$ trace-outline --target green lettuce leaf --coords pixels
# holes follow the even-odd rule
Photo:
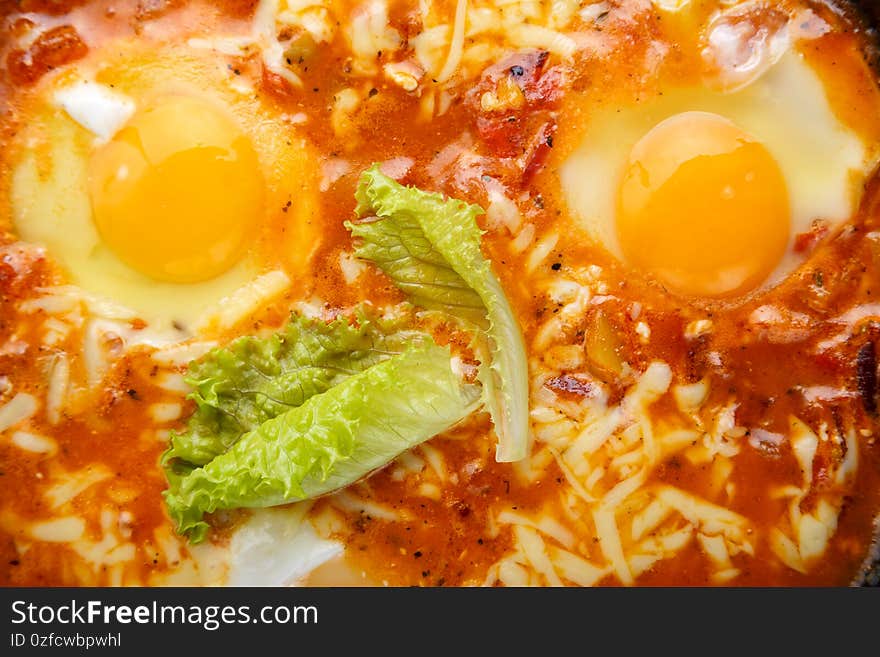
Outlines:
[[[372,319],[362,307],[350,322],[345,316],[329,322],[293,315],[284,331],[265,337],[248,336],[237,339],[224,348],[214,350],[190,366],[186,382],[194,389],[190,396],[197,406],[185,432],[172,434],[171,447],[162,458],[166,467],[185,472],[199,465],[204,465],[233,446],[244,434],[258,428],[263,422],[300,405],[314,395],[324,392],[348,377],[403,351],[408,343],[422,339],[422,334],[400,329],[401,320]]]
[[[375,165],[363,173],[356,193],[358,221],[345,223],[356,239],[356,255],[379,266],[413,302],[426,308],[439,309],[466,320],[477,320],[488,326],[489,353],[481,369],[485,403],[491,415],[499,441],[496,453],[497,461],[518,461],[526,456],[529,438],[527,362],[523,338],[511,306],[481,249],[481,233],[475,218],[484,211],[478,206],[402,185],[386,176]]]
[[[208,527],[202,516],[215,510],[243,507],[264,507],[298,501],[331,492],[354,482],[386,464],[406,450],[453,426],[477,408],[479,393],[475,386],[463,384],[452,370],[449,351],[427,340],[345,379],[323,393],[311,396],[301,405],[265,421],[242,436],[228,451],[183,475],[176,475],[172,486],[165,492],[166,505],[179,530],[196,542],[203,540]]]

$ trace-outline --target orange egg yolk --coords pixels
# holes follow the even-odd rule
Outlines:
[[[249,238],[253,236],[263,208],[264,183],[253,144],[230,117],[208,101],[175,95],[141,111],[106,144],[94,153],[89,164],[89,187],[94,220],[103,241],[119,258],[136,270],[156,280],[185,283],[208,280],[231,268],[242,256]]]
[[[690,296],[721,297],[740,295],[760,285],[774,271],[786,251],[790,229],[790,207],[785,181],[779,166],[764,146],[725,118],[705,112],[686,112],[667,119],[652,129],[633,147],[618,191],[616,225],[620,246],[626,261],[651,274],[675,292]]]

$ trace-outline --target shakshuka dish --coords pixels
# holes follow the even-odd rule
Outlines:
[[[394,586],[837,586],[876,581],[880,496],[880,92],[873,21],[858,2],[832,0],[9,0],[0,3],[0,584],[8,586],[219,585]]]

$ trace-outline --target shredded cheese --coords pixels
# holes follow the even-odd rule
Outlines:
[[[112,473],[104,466],[99,463],[76,471],[58,474],[53,477],[53,484],[43,493],[49,502],[49,507],[54,510],[64,506],[91,487],[111,477]]]
[[[276,270],[262,275],[246,284],[227,297],[222,299],[197,322],[196,330],[201,332],[210,327],[221,330],[230,328],[254,313],[261,307],[284,292],[290,286],[290,280],[286,273],[280,270]]]
[[[12,399],[2,406],[0,406],[0,431],[4,431],[32,417],[36,412],[38,407],[38,403],[35,397],[26,393],[18,393]]]
[[[30,452],[40,454],[54,454],[58,448],[57,443],[52,439],[45,436],[23,431],[15,431],[11,437],[11,442],[21,449]]]

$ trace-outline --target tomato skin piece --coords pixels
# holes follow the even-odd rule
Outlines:
[[[74,27],[70,25],[62,25],[48,30],[40,35],[31,45],[27,51],[20,49],[12,50],[7,57],[6,64],[9,75],[14,84],[25,86],[33,85],[42,77],[49,72],[86,56],[89,49]]]
[[[528,184],[531,180],[544,166],[548,158],[553,145],[553,137],[557,127],[555,119],[551,119],[542,125],[535,134],[530,148],[524,158],[523,175],[523,185]]]
[[[514,159],[525,184],[543,167],[553,143],[553,135],[556,129],[556,107],[567,84],[565,70],[560,66],[546,67],[549,57],[548,51],[532,50],[512,55],[501,62],[486,69],[480,80],[467,97],[467,105],[475,115],[475,123],[478,136],[490,154],[495,157]],[[497,109],[485,106],[483,99],[487,93],[493,93],[503,85],[509,86],[512,82],[522,95],[519,101]]]
[[[810,230],[796,235],[794,239],[793,250],[797,253],[809,253],[830,233],[830,227],[826,221],[816,220],[812,224]]]

